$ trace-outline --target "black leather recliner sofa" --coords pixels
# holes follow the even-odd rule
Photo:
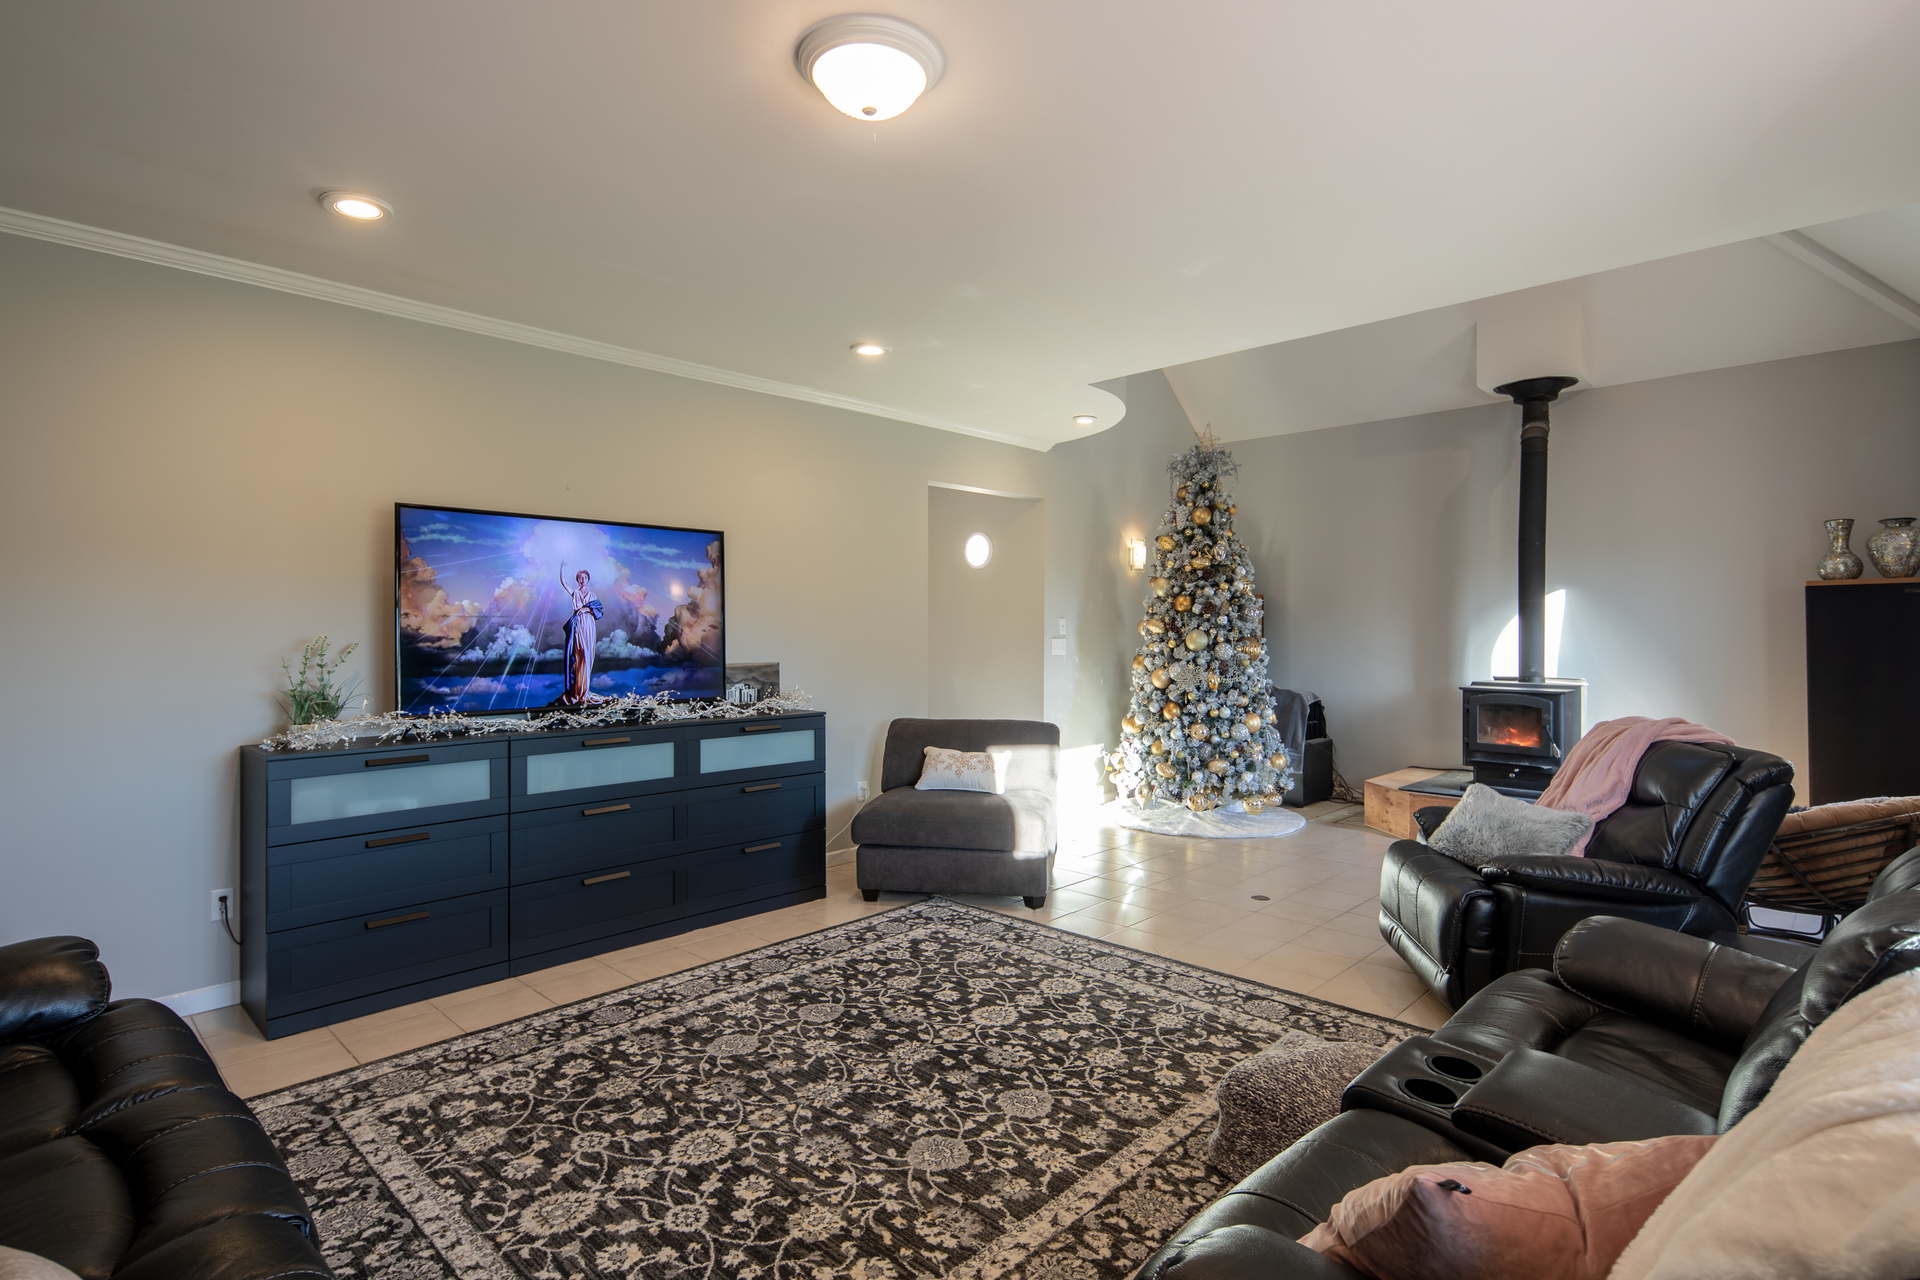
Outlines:
[[[1674,1133],[1724,1133],[1757,1106],[1809,1033],[1849,999],[1900,973],[1920,969],[1920,849],[1914,849],[1883,870],[1866,905],[1845,920],[1796,969],[1697,938],[1617,918],[1591,918],[1567,934],[1556,949],[1553,969],[1508,973],[1471,999],[1438,1032],[1404,1041],[1347,1086],[1340,1116],[1314,1130],[1197,1215],[1142,1267],[1137,1280],[1271,1280],[1317,1278],[1361,1279],[1358,1273],[1296,1243],[1351,1190],[1408,1166],[1468,1160],[1498,1161],[1530,1145],[1631,1140]]]
[[[318,1251],[311,1215],[272,1142],[244,1102],[228,1090],[191,1029],[165,1005],[139,999],[110,1002],[110,979],[92,942],[76,937],[52,937],[0,947],[0,1244],[41,1255],[90,1280],[287,1280],[333,1276]]]
[[[1700,936],[1736,929],[1742,900],[1793,797],[1793,765],[1767,752],[1712,744],[1669,742],[1656,744],[1641,756],[1627,802],[1595,826],[1584,858],[1508,854],[1472,867],[1410,839],[1394,842],[1383,861],[1380,928],[1389,944],[1438,997],[1454,1008],[1501,974],[1546,963],[1562,935],[1582,918],[1605,913]]]

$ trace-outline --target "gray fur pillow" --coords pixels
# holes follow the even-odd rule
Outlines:
[[[1430,848],[1473,866],[1491,856],[1529,854],[1565,855],[1590,828],[1593,821],[1584,814],[1541,807],[1474,783],[1429,839]]]

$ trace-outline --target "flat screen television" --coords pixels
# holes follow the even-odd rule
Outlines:
[[[686,698],[722,696],[725,661],[723,535],[712,531],[396,503],[396,682],[398,710],[408,714],[451,712],[478,714],[582,707],[629,694]]]

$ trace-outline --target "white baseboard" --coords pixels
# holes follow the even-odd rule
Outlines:
[[[857,846],[851,846],[837,850],[829,850],[826,856],[826,865],[830,866],[839,865],[853,861]]]
[[[226,1007],[240,1003],[240,984],[237,980],[168,996],[157,997],[158,1002],[168,1007],[182,1017]]]

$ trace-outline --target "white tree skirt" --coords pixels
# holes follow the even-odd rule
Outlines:
[[[1104,804],[1098,811],[1098,817],[1125,828],[1177,836],[1233,839],[1290,835],[1304,827],[1307,821],[1297,812],[1277,805],[1257,814],[1246,812],[1238,802],[1205,812],[1194,812],[1184,805],[1162,801],[1143,809],[1123,799]]]

